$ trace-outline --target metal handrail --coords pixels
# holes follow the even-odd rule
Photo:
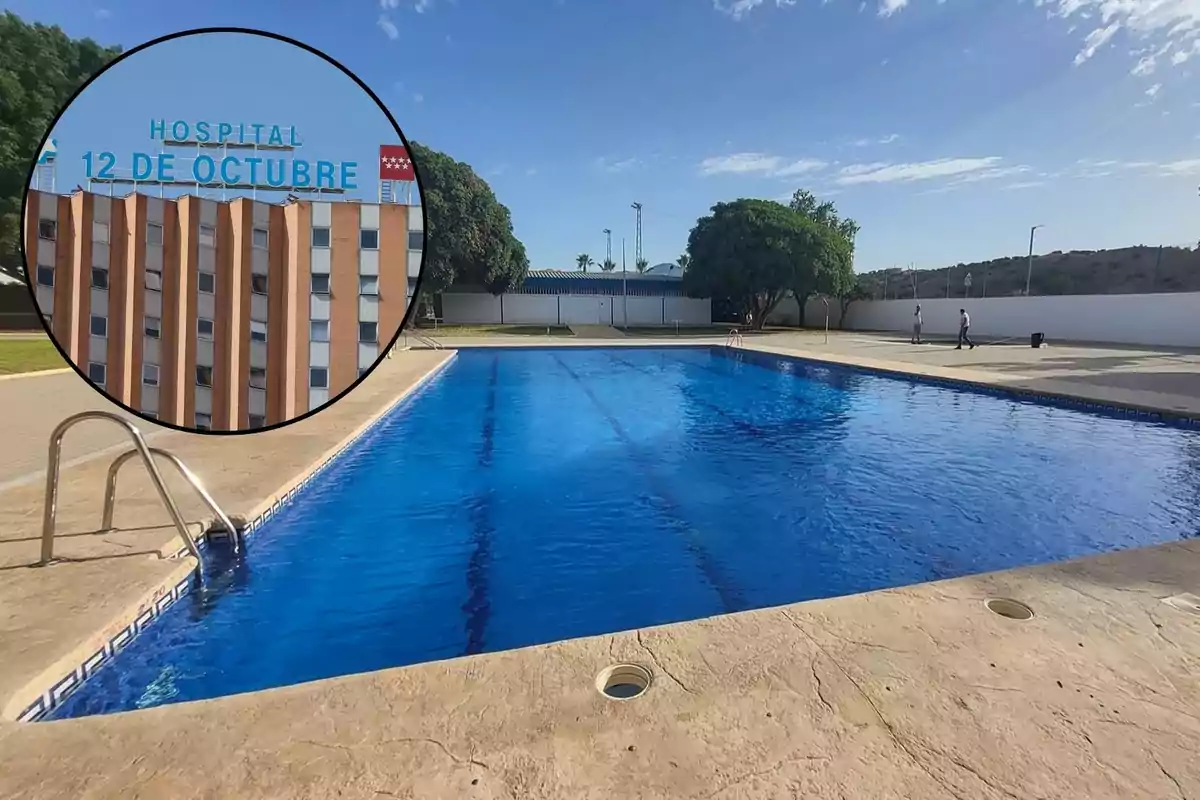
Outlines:
[[[440,342],[433,338],[420,333],[413,332],[412,335],[414,339],[428,347],[435,350],[445,349],[444,347]],[[409,334],[406,332],[406,339]]]
[[[725,345],[726,347],[737,346],[741,346],[743,343],[743,338],[739,328],[732,328],[728,333]]]
[[[205,489],[197,476],[174,454],[159,448],[149,447],[149,452],[154,456],[162,457],[172,464],[183,478],[196,492],[225,528],[233,543],[234,553],[241,552],[241,536],[238,529]],[[105,531],[113,530],[117,479],[119,471],[124,464],[140,453],[135,449],[126,452],[117,457],[110,466],[107,476],[101,529]]]
[[[203,562],[199,549],[166,485],[160,472],[139,430],[128,419],[112,413],[103,411],[85,411],[66,418],[54,429],[50,438],[41,548],[41,559],[38,566],[45,566],[54,562],[53,551],[53,541],[55,533],[59,475],[62,441],[66,432],[80,422],[92,419],[111,421],[124,428],[132,439],[136,453],[140,455],[154,486],[167,509],[189,553],[197,559],[199,575],[203,578]]]

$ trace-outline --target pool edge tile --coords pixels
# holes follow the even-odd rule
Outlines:
[[[146,607],[139,607],[130,613],[132,620],[114,635],[108,637],[104,646],[56,679],[13,719],[18,722],[38,722],[52,713],[102,667],[106,666],[137,637],[191,590],[195,575],[194,569],[182,580],[170,585],[157,587]],[[458,351],[452,351],[444,360],[432,368],[380,410],[321,456],[315,463],[286,484],[288,488],[277,490],[259,505],[258,512],[243,528],[243,536],[259,529],[276,513],[292,503],[315,478],[363,437],[406,402],[416,397],[455,361]],[[196,539],[198,547],[206,550],[212,531],[204,530]],[[189,554],[186,546],[182,546],[167,558],[175,559]],[[103,653],[107,654],[94,664],[93,659]]]

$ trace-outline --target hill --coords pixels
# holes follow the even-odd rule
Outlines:
[[[1033,256],[1030,295],[1135,294],[1162,292],[1200,292],[1200,248],[1139,246],[1111,250],[1056,252]],[[945,298],[949,274],[950,297],[961,297],[967,294],[964,279],[969,274],[973,277],[969,297],[1017,296],[1024,293],[1028,264],[1027,256],[1015,256],[915,272],[916,298]],[[861,285],[873,299],[883,299],[886,274],[886,298],[891,299],[914,298],[913,277],[904,269],[889,269],[860,274]]]

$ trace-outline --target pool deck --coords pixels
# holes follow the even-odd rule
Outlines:
[[[1185,593],[1200,594],[1200,540],[1082,560],[820,601],[123,714],[39,724],[0,722],[0,797],[90,797],[739,798],[1151,798],[1161,800],[1200,798],[1200,680],[1200,614],[1161,601]],[[86,536],[98,523],[108,441],[88,440],[64,473],[61,530],[58,551],[82,560],[37,570],[20,566],[36,558],[43,486],[28,473],[55,422],[96,395],[75,376],[62,383],[54,376],[0,382],[0,407],[22,410],[0,426],[17,458],[0,493],[0,706],[10,720],[47,679],[85,656],[140,603],[185,575],[192,563],[155,556],[178,547],[141,476],[132,467],[121,490],[117,524],[135,518],[150,528]],[[1200,415],[1200,355],[1114,348],[998,346],[961,351],[860,334],[789,333],[747,338],[748,347],[938,377],[1068,394],[1084,399]],[[181,455],[231,513],[249,517],[447,357],[446,352],[410,351],[386,363],[351,395],[308,421],[253,437],[206,437],[163,431],[154,442]],[[592,684],[597,671],[620,660],[644,664],[656,678],[645,696],[623,703],[601,699]],[[983,600],[1013,597],[1033,607],[1035,618],[1017,622],[990,613]],[[587,341],[514,337],[503,344],[563,346]],[[648,343],[627,338],[594,342],[606,346]],[[51,394],[59,403],[45,411],[35,398]],[[204,516],[189,498],[188,517]]]

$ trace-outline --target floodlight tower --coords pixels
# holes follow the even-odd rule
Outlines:
[[[635,211],[636,217],[635,240],[635,267],[641,264],[642,260],[642,211],[643,207],[640,202],[635,202],[630,205]]]

